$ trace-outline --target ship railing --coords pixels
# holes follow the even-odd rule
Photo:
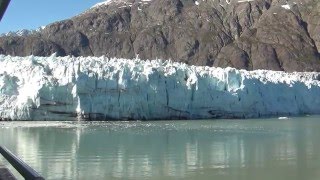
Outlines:
[[[44,178],[37,172],[21,159],[8,150],[6,147],[0,146],[0,152],[5,159],[27,180],[44,180]]]

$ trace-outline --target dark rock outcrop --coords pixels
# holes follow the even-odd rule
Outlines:
[[[82,56],[97,56],[106,55],[112,57],[133,58],[138,55],[142,59],[170,59],[195,65],[203,65],[224,67],[229,66],[246,70],[263,69],[293,71],[320,71],[320,1],[316,0],[217,0],[153,0],[149,1],[137,0],[112,0],[106,5],[92,8],[81,14],[70,19],[47,25],[42,31],[25,36],[6,36],[0,37],[0,53],[23,56],[32,54],[42,56],[50,55],[55,52],[61,56],[67,55]]]

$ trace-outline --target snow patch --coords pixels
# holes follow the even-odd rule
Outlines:
[[[0,35],[1,37],[6,36],[26,36],[38,33],[42,31],[42,30],[46,28],[46,26],[42,26],[34,30],[30,30],[24,29],[16,31],[11,31],[7,33],[3,33]]]
[[[256,1],[254,0],[238,0],[238,3],[249,2]]]
[[[130,7],[132,6],[132,3],[127,2],[127,0],[108,0],[98,3],[91,7],[91,9],[92,9],[96,8],[101,7],[115,3],[115,4],[119,4],[121,3],[125,4]],[[140,0],[142,1],[138,2],[139,3],[147,4],[152,1],[154,0]],[[122,8],[126,6],[124,6],[119,7]]]
[[[290,10],[291,8],[289,4],[285,4],[287,5],[281,5],[281,7],[287,10]]]
[[[126,3],[126,0],[108,0],[98,3],[91,7],[91,9],[97,8],[112,4],[113,3],[118,4],[122,3]]]
[[[114,1],[112,0],[108,0],[110,1],[106,1],[98,3],[91,7],[91,8],[95,8],[108,5],[112,2]]]

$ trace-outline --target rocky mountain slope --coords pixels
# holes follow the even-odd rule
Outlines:
[[[0,53],[21,56],[31,55],[48,56],[55,52],[61,56],[69,55],[78,56],[98,56],[105,55],[109,57],[133,58],[137,56],[142,59],[169,59],[190,64],[226,67],[229,66],[246,70],[263,69],[293,71],[320,71],[320,0],[184,0],[112,0],[94,6],[83,13],[70,19],[50,24],[38,32],[21,36],[0,36]]]

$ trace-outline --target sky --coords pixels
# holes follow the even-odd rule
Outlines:
[[[30,29],[28,30],[36,29],[41,26],[43,26],[59,20],[67,19],[74,16],[79,14],[99,2],[105,1],[103,0],[11,0],[11,1],[3,18],[0,23],[0,34],[5,33],[11,31],[15,31],[23,29]]]

